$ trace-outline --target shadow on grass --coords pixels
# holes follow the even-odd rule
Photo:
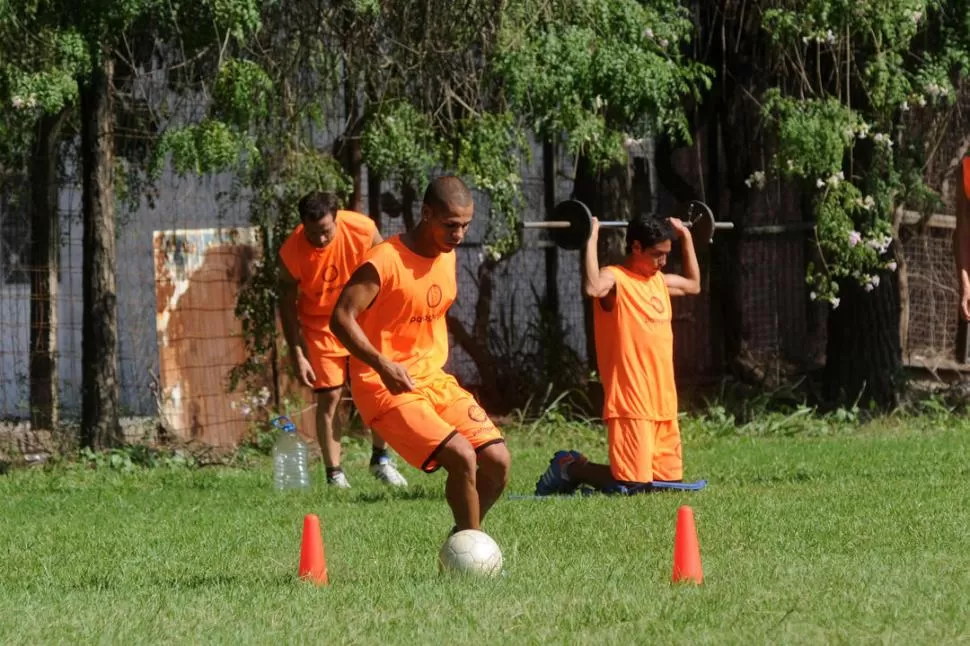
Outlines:
[[[361,492],[348,499],[353,502],[366,503],[373,503],[391,501],[444,500],[444,490],[419,487],[409,487],[405,489],[391,489],[375,492]]]

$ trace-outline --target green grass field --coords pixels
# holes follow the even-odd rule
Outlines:
[[[508,576],[493,581],[455,580],[437,575],[436,554],[451,524],[442,493],[443,477],[404,470],[412,485],[405,493],[391,494],[369,478],[363,445],[351,444],[345,463],[355,489],[344,492],[325,491],[318,473],[312,494],[278,494],[272,491],[268,459],[257,468],[152,469],[123,473],[109,469],[16,470],[0,478],[0,641],[6,643],[510,643],[953,643],[970,635],[970,427],[953,417],[919,423],[889,420],[852,429],[784,438],[784,425],[770,437],[719,437],[685,424],[687,477],[709,479],[707,491],[620,498],[594,497],[548,501],[500,501],[483,527],[503,548]],[[576,447],[602,460],[606,446],[598,430],[540,426],[508,432],[514,463],[510,492],[529,492],[554,449]],[[669,584],[676,510],[684,503],[694,508],[706,579],[701,588]],[[303,515],[314,512],[321,517],[332,586],[319,589],[296,580]]]

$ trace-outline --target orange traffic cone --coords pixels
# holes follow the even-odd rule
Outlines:
[[[683,506],[678,509],[675,538],[672,582],[681,582],[686,581],[701,584],[703,580],[703,574],[699,548],[694,521],[692,508],[688,506]]]
[[[313,582],[316,585],[329,585],[329,580],[319,520],[318,516],[310,514],[305,516],[302,540],[301,554],[299,566],[299,578]]]

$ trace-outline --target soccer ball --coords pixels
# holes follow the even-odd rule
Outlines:
[[[439,571],[443,572],[448,571],[487,577],[497,575],[501,573],[503,562],[501,550],[495,541],[482,531],[474,530],[462,530],[448,537],[439,552]]]

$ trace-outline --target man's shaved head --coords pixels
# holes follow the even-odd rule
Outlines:
[[[473,201],[472,195],[466,184],[458,176],[443,176],[435,179],[428,185],[423,198],[423,204],[429,207],[436,213],[446,213],[456,208],[461,209],[472,205]]]

